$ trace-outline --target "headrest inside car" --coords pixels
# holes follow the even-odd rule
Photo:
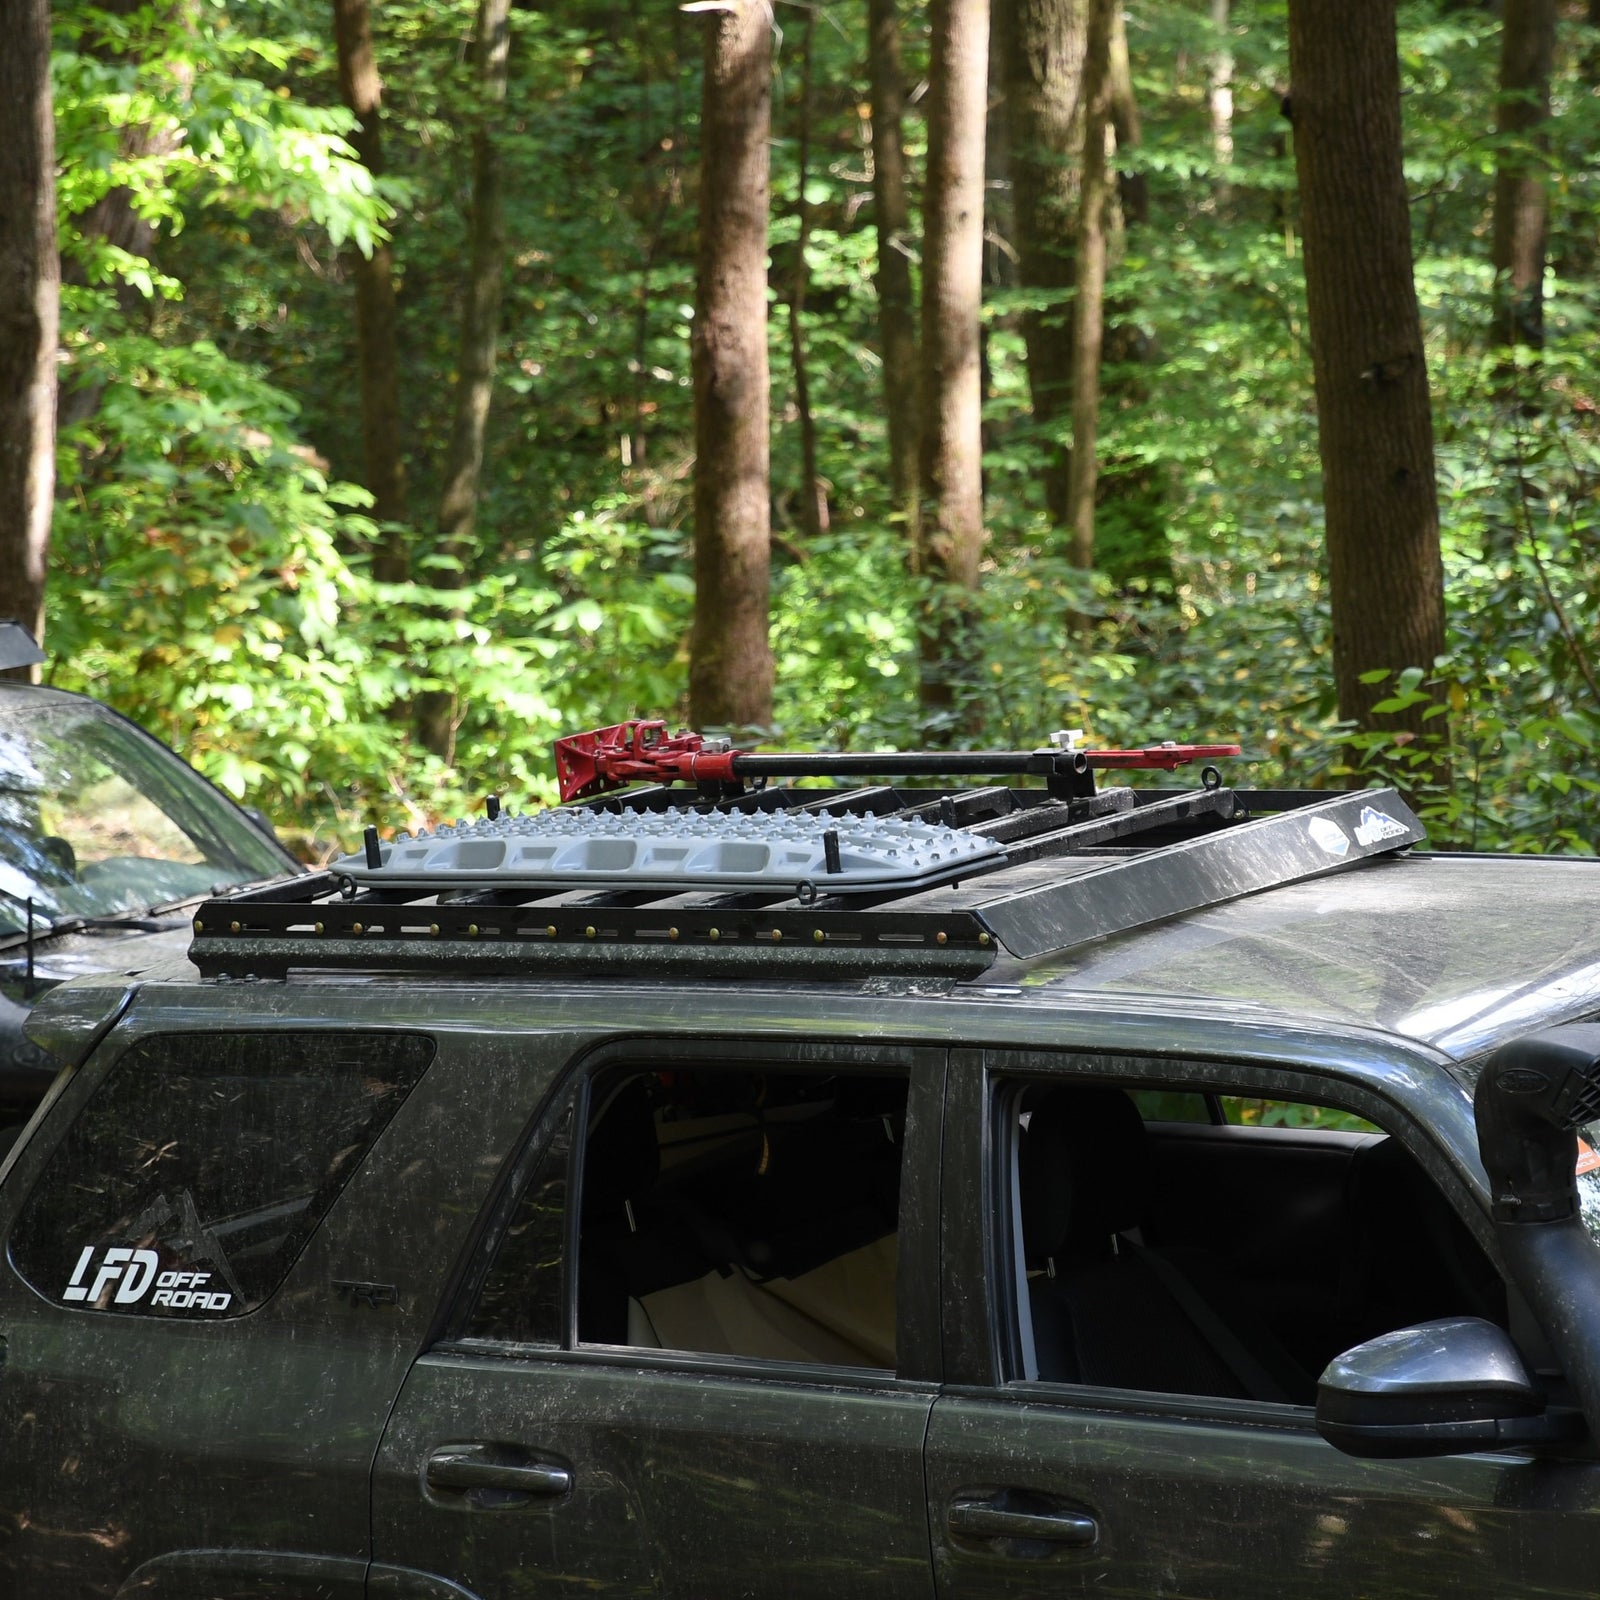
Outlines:
[[[1125,1092],[1110,1087],[1052,1088],[1024,1103],[1029,1115],[1019,1154],[1019,1176],[1025,1252],[1031,1262],[1066,1253],[1105,1254],[1112,1235],[1138,1226],[1145,1187],[1147,1152],[1145,1128],[1137,1108]]]

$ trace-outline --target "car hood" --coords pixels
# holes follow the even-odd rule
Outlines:
[[[58,1065],[48,1053],[24,1035],[24,1023],[40,994],[72,978],[99,973],[133,974],[186,954],[193,930],[188,916],[176,916],[161,931],[123,930],[84,931],[37,939],[34,949],[34,993],[26,994],[26,949],[19,943],[0,952],[0,1123],[14,1110],[26,1109],[44,1093]]]

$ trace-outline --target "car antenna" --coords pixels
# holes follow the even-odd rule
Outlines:
[[[34,998],[35,988],[34,929],[34,900],[30,895],[26,900],[25,978],[23,998],[30,1001]]]

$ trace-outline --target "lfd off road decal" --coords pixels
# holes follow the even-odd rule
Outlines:
[[[215,1286],[216,1275],[212,1271],[163,1269],[156,1250],[114,1246],[101,1248],[92,1245],[83,1247],[71,1278],[61,1295],[66,1302],[81,1302],[102,1309],[161,1309],[202,1314],[227,1312],[235,1297],[230,1290]]]

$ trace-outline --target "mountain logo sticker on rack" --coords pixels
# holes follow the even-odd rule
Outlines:
[[[1312,839],[1327,854],[1339,857],[1345,856],[1350,848],[1350,839],[1339,825],[1327,817],[1317,817],[1310,820],[1307,826]]]
[[[1409,838],[1409,830],[1394,818],[1370,806],[1362,809],[1354,831],[1357,843],[1364,847],[1370,847],[1388,839]]]

